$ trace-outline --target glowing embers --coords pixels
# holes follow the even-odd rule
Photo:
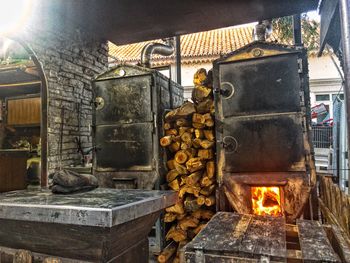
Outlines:
[[[282,216],[281,196],[280,189],[279,187],[251,187],[252,202],[252,206],[253,214],[259,215]]]

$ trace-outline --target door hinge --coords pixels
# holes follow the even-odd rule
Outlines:
[[[347,159],[348,159],[348,151],[345,151],[344,154],[344,158]]]

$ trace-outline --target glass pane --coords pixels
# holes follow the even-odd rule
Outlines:
[[[332,94],[332,100],[333,102],[336,98],[337,96],[340,100],[344,100],[344,94],[342,93],[338,94]]]
[[[320,95],[316,95],[316,101],[329,101],[330,96],[328,95],[330,94],[318,94]]]

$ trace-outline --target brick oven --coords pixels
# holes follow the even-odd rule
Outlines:
[[[315,182],[315,174],[312,145],[310,135],[310,102],[309,95],[307,53],[303,47],[294,47],[260,41],[256,41],[215,61],[214,66],[214,80],[217,126],[217,154],[219,190],[218,195],[218,211],[226,211],[232,208],[240,213],[251,214],[281,216],[285,217],[287,222],[292,222],[302,214],[308,202],[310,192]]]

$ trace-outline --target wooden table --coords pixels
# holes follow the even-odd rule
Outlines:
[[[238,262],[341,262],[340,258],[335,252],[322,225],[318,221],[301,220],[297,220],[296,225],[287,225],[283,217],[267,217],[251,215],[246,215],[224,212],[219,212],[211,219],[206,227],[189,243],[184,247],[182,255],[182,262],[192,263],[213,262],[227,263]],[[342,255],[346,258],[349,252],[349,248],[343,248]]]
[[[8,252],[17,249],[24,249],[32,252],[36,255],[35,262],[49,256],[60,257],[69,262],[76,260],[90,262],[141,262],[148,263],[148,241],[147,236],[163,208],[173,205],[176,201],[177,196],[175,192],[166,191],[124,190],[99,188],[89,192],[65,195],[54,195],[49,190],[23,191],[15,191],[0,195],[0,246],[5,247],[0,249],[0,262],[6,262],[2,256],[2,252]]]

